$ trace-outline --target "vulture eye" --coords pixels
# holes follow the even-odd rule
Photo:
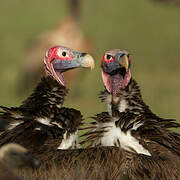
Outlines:
[[[106,55],[106,60],[111,60],[113,57],[109,54]]]
[[[69,52],[65,50],[60,49],[57,51],[57,55],[60,57],[64,58],[68,58],[69,56]]]
[[[67,53],[64,51],[62,53],[63,58],[64,57],[65,57]]]

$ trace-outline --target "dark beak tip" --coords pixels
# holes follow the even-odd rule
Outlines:
[[[81,53],[81,57],[83,57],[88,53]]]
[[[122,57],[126,54],[123,53],[119,56]]]

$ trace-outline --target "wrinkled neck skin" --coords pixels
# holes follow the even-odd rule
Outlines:
[[[129,112],[138,115],[144,113],[145,111],[152,112],[148,109],[150,108],[143,102],[140,90],[138,85],[136,81],[131,78],[130,82],[129,83],[125,88],[121,88],[118,93],[118,94],[114,96],[105,89],[104,91],[100,92],[100,96],[99,96],[102,102],[106,102],[108,107],[108,112],[110,116],[116,116],[116,111],[118,111],[120,113],[125,112]]]

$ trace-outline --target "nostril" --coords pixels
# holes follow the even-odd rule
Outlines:
[[[119,56],[122,57],[126,54],[123,53]]]
[[[81,57],[85,56],[87,53],[81,53]]]

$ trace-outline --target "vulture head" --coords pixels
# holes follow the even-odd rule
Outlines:
[[[117,96],[120,90],[125,88],[128,84],[130,81],[131,77],[130,68],[130,64],[131,60],[130,59],[129,54],[127,51],[118,49],[114,49],[109,51],[108,51],[103,55],[101,64],[102,72],[102,77],[105,87],[109,93],[110,93],[114,96]]]
[[[40,165],[39,161],[32,156],[30,152],[29,152],[23,147],[17,144],[12,143],[8,143],[10,144],[5,145],[0,148],[0,161],[6,166],[10,168],[18,168],[26,166],[36,168],[40,166]]]
[[[65,80],[63,74],[63,72],[67,71],[71,69],[83,67],[88,67],[92,69],[94,68],[94,62],[93,57],[86,53],[81,53],[73,50],[69,48],[62,46],[56,46],[51,48],[46,52],[46,54],[44,59],[45,67],[45,68],[47,75],[51,76],[58,82],[62,85],[65,86]]]

